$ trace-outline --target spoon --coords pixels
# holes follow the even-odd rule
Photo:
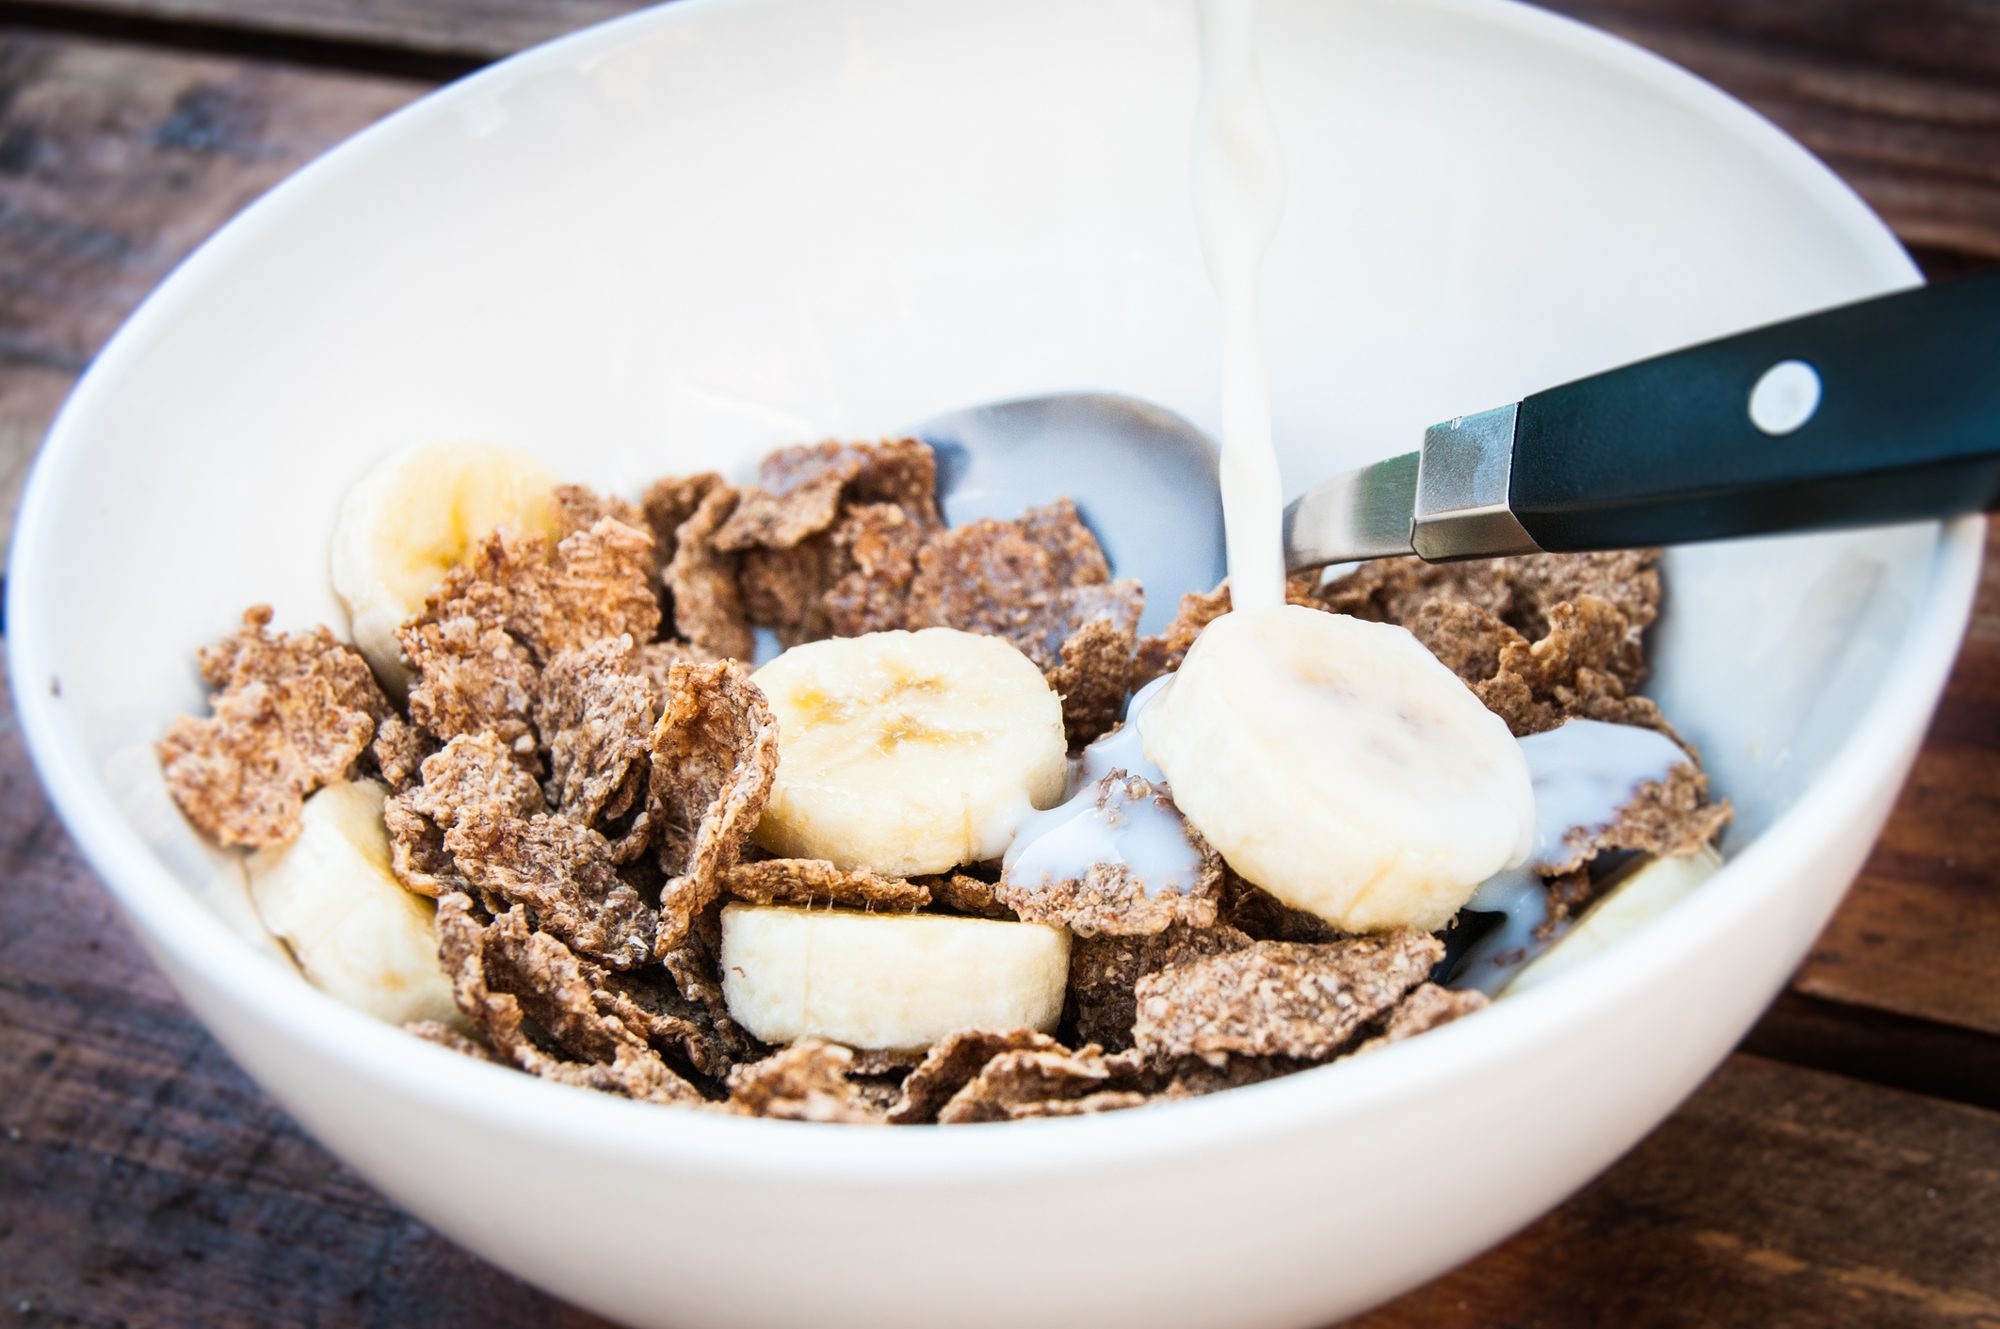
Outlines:
[[[1075,393],[1020,399],[975,407],[932,419],[910,432],[932,446],[937,458],[939,499],[945,521],[953,527],[983,518],[1016,519],[1024,508],[1071,496],[1119,578],[1137,578],[1148,591],[1139,631],[1157,634],[1173,618],[1181,594],[1213,588],[1226,572],[1216,446],[1206,435],[1173,412],[1132,397],[1105,393]]]
[[[1611,370],[1426,429],[1421,448],[1313,487],[1285,511],[1285,565],[1293,573],[1356,559],[1412,554],[1437,562],[1546,551],[1587,551],[1944,518],[2000,508],[2000,270],[1825,310]],[[1070,494],[1120,576],[1139,577],[1150,591],[1141,630],[1155,632],[1171,618],[1180,594],[1212,587],[1225,572],[1215,445],[1185,420],[1157,406],[1115,394],[1062,394],[978,407],[934,419],[914,432],[938,449],[943,510],[953,525]]]

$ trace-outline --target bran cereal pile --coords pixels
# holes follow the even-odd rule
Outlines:
[[[324,628],[279,634],[263,606],[198,658],[211,713],[175,719],[157,748],[168,788],[192,823],[224,846],[280,846],[299,833],[302,800],[330,781],[380,779],[395,876],[409,891],[435,900],[438,953],[463,1025],[411,1025],[418,1036],[564,1084],[728,1114],[829,1122],[960,1123],[1105,1112],[1245,1085],[1413,1036],[1481,1008],[1485,997],[1434,983],[1446,942],[1416,930],[1347,937],[1242,881],[1186,826],[1203,868],[1187,893],[1153,896],[1111,864],[1032,893],[1002,885],[997,863],[911,880],[809,860],[771,858],[749,844],[778,767],[778,726],[747,665],[759,627],[786,645],[893,628],[947,626],[1007,639],[1039,667],[1058,694],[1073,751],[1114,728],[1132,691],[1176,667],[1203,626],[1229,609],[1228,588],[1187,596],[1162,634],[1140,638],[1141,586],[1119,579],[1069,501],[948,529],[937,508],[931,449],[902,441],[789,447],[766,458],[754,483],[735,487],[713,473],[658,481],[637,504],[570,485],[558,490],[559,537],[490,535],[397,633],[414,681],[398,706],[359,655]],[[1023,1029],[967,1029],[912,1053],[858,1050],[814,1039],[769,1048],[730,1019],[718,968],[721,905],[728,902],[1021,919],[1062,925],[1074,935],[1066,1006],[1057,1037]],[[1406,626],[1521,736],[1579,717],[1674,731],[1645,696],[1644,634],[1658,616],[1662,583],[1652,551],[1434,566],[1405,559],[1290,584],[1292,603]],[[1595,861],[1624,852],[1688,853],[1727,822],[1691,752],[1667,781],[1647,786],[1610,826],[1571,834],[1566,862],[1541,864],[1555,921],[1592,899]],[[1098,782],[1101,807],[1167,797],[1121,769]]]

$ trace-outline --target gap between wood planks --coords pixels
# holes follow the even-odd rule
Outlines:
[[[0,4],[0,22],[11,28],[43,35],[110,41],[188,53],[230,56],[295,65],[308,68],[443,83],[458,80],[499,58],[484,52],[421,49],[361,38],[233,25],[219,21],[161,16],[138,12],[106,12],[50,3],[11,3]]]

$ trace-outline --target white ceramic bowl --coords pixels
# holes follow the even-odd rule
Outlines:
[[[1445,1270],[1553,1205],[1656,1124],[1717,1063],[1792,969],[1847,884],[1891,804],[1960,638],[1976,570],[1979,523],[1676,551],[1655,691],[1740,809],[1724,874],[1614,954],[1480,1016],[1382,1054],[1210,1099],[1100,1118],[936,1130],[877,1131],[714,1119],[567,1090],[456,1057],[341,1009],[243,939],[240,868],[192,835],[164,797],[149,745],[170,714],[201,703],[190,653],[263,599],[289,624],[340,620],[323,571],[336,498],[376,456],[413,441],[472,435],[538,449],[562,474],[618,486],[827,434],[873,435],[962,403],[1086,385],[1140,394],[1214,425],[1216,329],[1191,225],[1186,165],[1197,61],[1183,0],[970,4],[687,0],[532,51],[394,116],[271,194],[178,270],[106,350],[50,435],[22,510],[8,590],[12,670],[31,750],[78,841],[188,1002],[242,1064],[328,1146],[409,1210],[507,1270],[613,1318],[659,1325],[1309,1325],[1365,1306]],[[1836,179],[1763,121],[1695,79],[1619,43],[1534,10],[1472,0],[1283,0],[1265,12],[1265,73],[1292,167],[1289,209],[1267,281],[1276,413],[1290,487],[1410,444],[1419,426],[1644,353],[1916,280],[1892,237]]]

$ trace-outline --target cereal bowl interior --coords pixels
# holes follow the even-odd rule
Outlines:
[[[1801,957],[1886,816],[1962,632],[1979,552],[1978,522],[1674,551],[1652,687],[1738,808],[1724,873],[1609,956],[1416,1042],[1245,1090],[1097,1118],[896,1132],[727,1120],[598,1097],[461,1059],[335,1005],[245,939],[240,861],[206,847],[166,799],[150,745],[169,716],[200,704],[190,655],[256,600],[278,605],[280,626],[341,621],[326,581],[327,539],[341,492],[379,456],[410,442],[470,437],[529,448],[565,477],[625,490],[669,470],[740,469],[768,446],[831,435],[873,436],[976,401],[1077,387],[1126,391],[1215,426],[1219,342],[1188,203],[1188,128],[1197,85],[1192,13],[1180,0],[987,5],[688,0],[539,49],[428,100],[332,154],[246,214],[175,274],[98,361],[47,444],[22,515],[8,584],[12,676],[33,754],[69,826],[163,967],[231,1053],[326,1144],[412,1212],[515,1274],[634,1324],[1015,1324],[1027,1316],[1128,1325],[1308,1325],[1366,1306],[1459,1262],[1561,1199],[1661,1119],[1722,1056]],[[1410,445],[1421,426],[1639,355],[1916,280],[1896,243],[1843,186],[1769,125],[1685,74],[1565,21],[1499,3],[1267,0],[1261,39],[1266,78],[1292,176],[1265,288],[1278,437],[1289,488]]]

